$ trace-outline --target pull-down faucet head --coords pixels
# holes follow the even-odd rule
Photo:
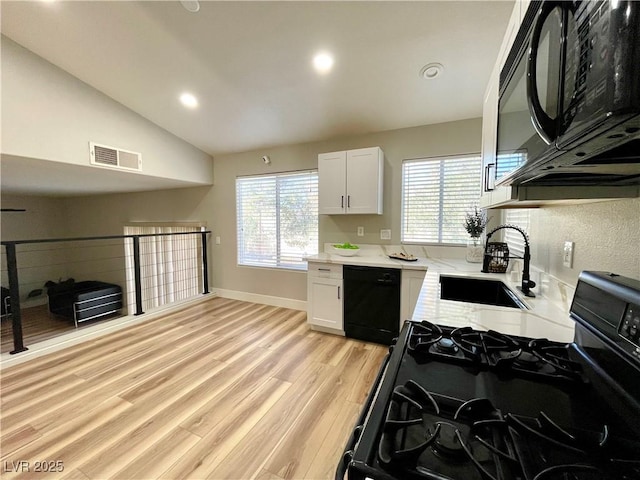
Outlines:
[[[524,259],[521,286],[519,288],[525,296],[531,297],[535,297],[535,294],[529,290],[536,286],[536,283],[530,279],[530,248],[528,236],[523,229],[515,225],[502,225],[492,230],[487,236],[486,243],[488,244],[489,240],[494,233],[502,229],[513,229],[519,232],[523,236],[525,243],[523,261]],[[488,271],[485,265],[483,265],[483,272],[487,273]]]

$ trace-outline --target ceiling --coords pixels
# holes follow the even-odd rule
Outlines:
[[[477,117],[481,116],[483,95],[514,1],[422,1],[288,2],[201,1],[199,13],[190,13],[178,1],[70,2],[1,2],[1,33],[212,156],[269,147]],[[312,67],[312,56],[321,49],[334,53],[334,70],[321,76]],[[419,75],[421,68],[432,61],[444,65],[443,75],[428,81]],[[189,111],[177,99],[186,90],[198,97],[199,107]]]

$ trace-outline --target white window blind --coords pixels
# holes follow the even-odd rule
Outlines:
[[[318,178],[317,171],[300,172],[236,178],[238,254],[238,264],[242,265],[297,269],[306,269],[306,263],[301,259],[306,256],[318,253]]]
[[[504,218],[506,224],[514,225],[520,227],[528,234],[530,227],[530,209],[510,209],[506,210],[505,219]],[[518,231],[511,229],[504,229],[504,241],[508,244],[509,250],[511,255],[522,256],[524,255],[525,240]]]
[[[140,237],[140,266],[143,310],[146,310],[199,295],[202,291],[202,248],[201,235],[167,235],[147,237]],[[143,224],[124,226],[124,235],[164,234],[169,233],[198,232],[204,228],[196,224],[170,224],[157,225]],[[133,245],[132,240],[126,240],[125,250],[128,309],[135,312],[135,291]]]
[[[407,243],[424,243],[465,244],[469,236],[463,226],[465,213],[478,203],[481,195],[481,156],[476,155],[412,160],[404,160],[402,170],[402,230],[401,241]]]

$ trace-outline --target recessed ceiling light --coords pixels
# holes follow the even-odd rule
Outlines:
[[[183,105],[188,108],[196,108],[198,105],[198,101],[195,96],[190,93],[184,92],[186,93],[181,94],[180,96],[180,100]]]
[[[444,69],[443,65],[439,63],[429,63],[423,67],[420,71],[420,77],[429,80],[435,79],[441,75]]]
[[[185,9],[190,12],[195,13],[199,11],[200,9],[200,5],[198,0],[186,0],[180,2]]]
[[[332,68],[334,63],[333,57],[328,53],[324,52],[320,52],[314,56],[313,60],[313,64],[316,71],[321,74],[325,74],[329,72]]]

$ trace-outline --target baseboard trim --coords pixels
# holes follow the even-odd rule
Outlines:
[[[213,288],[211,292],[216,294],[220,297],[250,302],[257,303],[303,311],[307,311],[307,302],[305,301],[273,296],[252,293],[218,288]]]

